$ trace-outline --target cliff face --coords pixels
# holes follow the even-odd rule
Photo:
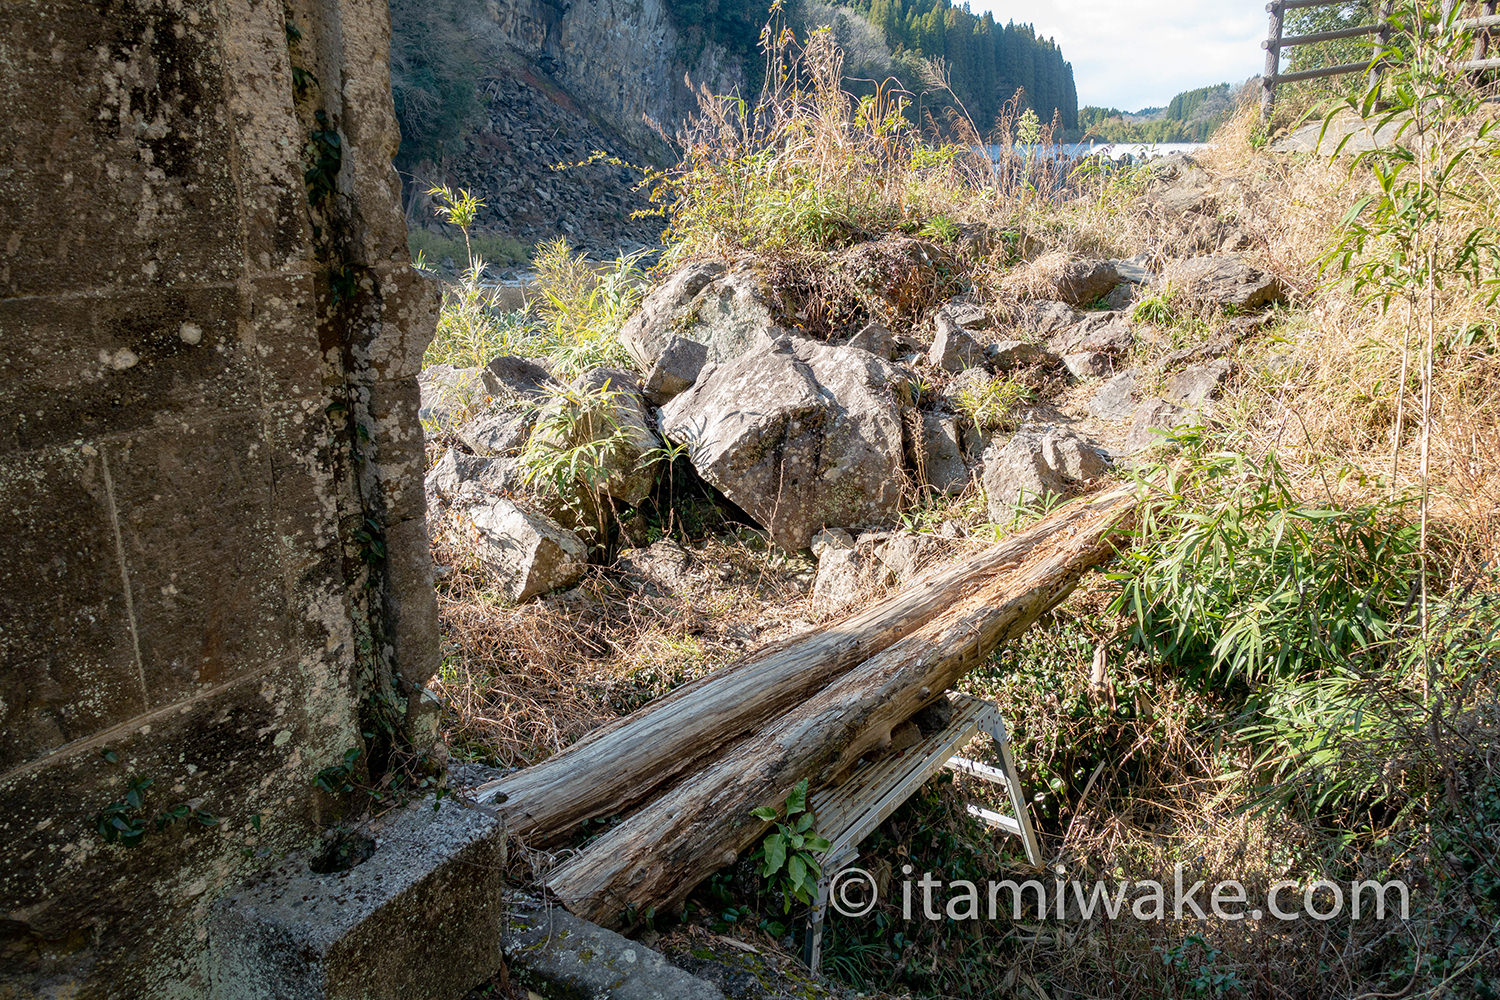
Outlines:
[[[685,79],[707,86],[717,94],[744,87],[744,67],[717,45],[705,43],[689,54],[663,0],[484,0],[473,5],[464,21],[483,57],[518,56],[552,77],[578,104],[644,152],[658,142],[647,118],[670,128],[697,105]]]
[[[648,205],[643,193],[631,189],[639,174],[603,163],[557,171],[559,164],[578,164],[599,151],[630,163],[665,163],[670,155],[651,122],[670,132],[697,107],[690,80],[720,94],[745,89],[742,61],[712,42],[685,42],[664,0],[393,0],[393,86],[404,139],[398,165],[405,176],[409,223],[429,227],[435,224],[425,189],[440,182],[470,189],[487,203],[478,220],[481,229],[514,240],[525,250],[542,240],[562,235],[575,244],[607,252],[657,239],[659,220],[632,217]]]

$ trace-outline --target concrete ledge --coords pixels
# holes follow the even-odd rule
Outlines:
[[[504,924],[506,843],[501,822],[489,812],[448,799],[435,811],[432,798],[371,823],[331,851],[291,859],[219,903],[210,926],[211,1000],[456,1000],[497,973],[503,965],[499,943]],[[319,874],[335,864],[358,861],[346,870]]]
[[[562,1000],[725,1000],[720,989],[668,963],[662,955],[636,942],[577,917],[558,907],[549,907],[534,900],[515,897],[503,939],[503,948],[512,978],[542,996]]]

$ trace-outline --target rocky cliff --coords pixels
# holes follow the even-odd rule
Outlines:
[[[630,192],[632,173],[601,164],[559,173],[553,167],[604,152],[633,163],[662,161],[667,153],[653,122],[671,131],[696,105],[691,85],[702,85],[719,94],[744,89],[745,71],[740,60],[715,43],[688,39],[678,30],[665,0],[393,0],[394,46],[393,83],[403,128],[403,152],[398,162],[406,176],[410,221],[427,223],[431,216],[419,195],[432,182],[445,181],[471,188],[489,204],[479,219],[483,227],[518,239],[526,248],[541,239],[564,234],[576,244],[603,247],[653,241],[659,226],[630,217],[646,200]]]

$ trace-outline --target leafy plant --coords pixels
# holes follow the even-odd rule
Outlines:
[[[809,783],[804,777],[792,790],[783,806],[784,820],[779,820],[781,813],[771,807],[760,807],[750,812],[755,818],[774,823],[773,829],[764,839],[753,857],[761,877],[770,880],[782,899],[784,913],[789,913],[794,903],[808,904],[813,900],[821,873],[817,855],[830,847],[829,842],[814,831],[815,817],[808,805]]]
[[[976,387],[966,387],[960,391],[959,408],[972,419],[976,427],[983,431],[1014,431],[1017,427],[1016,408],[1032,396],[1032,391],[1019,380],[994,378]]]
[[[135,777],[129,781],[123,798],[109,804],[95,816],[95,829],[107,844],[116,844],[128,848],[140,847],[150,832],[160,833],[178,822],[194,824],[204,829],[219,826],[219,818],[190,802],[182,802],[152,813],[147,806],[147,793],[155,783],[154,779]],[[112,763],[116,761],[111,752],[106,751],[105,758]]]
[[[1297,676],[1340,664],[1354,652],[1391,638],[1403,625],[1420,569],[1417,534],[1399,501],[1344,508],[1315,506],[1299,500],[1274,453],[1258,460],[1233,451],[1195,452],[1188,466],[1141,469],[1145,496],[1135,530],[1135,544],[1121,555],[1125,569],[1110,576],[1122,585],[1111,609],[1134,618],[1134,641],[1204,677],[1257,681],[1276,676]]]
[[[1326,277],[1347,283],[1356,295],[1387,310],[1400,305],[1406,318],[1391,459],[1393,483],[1399,476],[1403,430],[1409,409],[1417,411],[1421,426],[1420,591],[1417,609],[1424,631],[1427,623],[1431,476],[1431,434],[1436,408],[1434,396],[1435,368],[1440,343],[1453,337],[1441,299],[1450,285],[1465,287],[1492,308],[1500,294],[1500,228],[1491,209],[1495,188],[1493,164],[1500,151],[1500,121],[1483,110],[1488,95],[1471,80],[1465,66],[1473,50],[1473,32],[1458,30],[1457,19],[1464,5],[1406,0],[1393,12],[1392,42],[1375,58],[1387,72],[1360,95],[1334,105],[1324,120],[1324,138],[1340,113],[1350,115],[1383,140],[1352,158],[1349,174],[1374,184],[1374,192],[1358,199],[1346,213],[1333,242],[1320,261]],[[1417,400],[1410,400],[1406,379],[1415,360],[1420,387]],[[1353,131],[1335,146],[1334,156],[1340,155],[1357,132]]]

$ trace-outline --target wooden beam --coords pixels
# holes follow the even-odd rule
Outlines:
[[[1274,80],[1275,85],[1349,74],[1363,71],[1369,64],[1365,62],[1344,64],[1331,67],[1290,72],[1278,75]]]
[[[1332,30],[1306,35],[1285,37],[1279,43],[1282,48],[1301,46],[1336,40],[1378,34],[1384,29],[1382,24],[1370,24],[1355,27]],[[1270,41],[1262,43],[1263,47],[1270,47]]]

